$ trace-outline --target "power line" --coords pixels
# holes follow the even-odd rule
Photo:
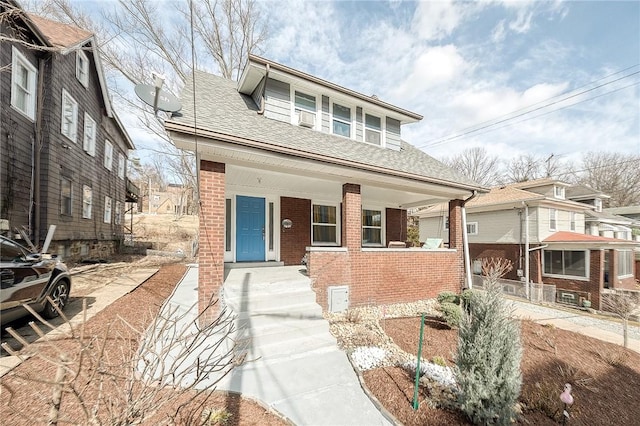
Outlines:
[[[514,119],[534,112],[584,94],[630,77],[640,74],[640,70],[635,72],[579,92],[575,93],[576,88],[569,92],[552,97],[529,106],[498,117],[508,117],[497,121],[496,119],[488,120],[461,130],[462,133],[455,134],[449,137],[433,139],[417,147],[422,148],[433,146],[471,134],[479,131]],[[584,87],[601,80],[638,66],[639,65],[635,65],[624,70],[612,74],[595,81],[579,87]],[[565,97],[532,109],[531,107],[539,104],[545,102],[558,98],[560,95]],[[513,115],[514,113],[524,111],[519,114]],[[615,90],[604,94],[613,93]],[[561,108],[553,111],[556,111],[565,108]],[[465,131],[467,129],[471,130]]]

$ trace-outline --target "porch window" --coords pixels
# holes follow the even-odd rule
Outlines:
[[[336,206],[318,205],[313,204],[312,225],[312,240],[314,244],[337,244],[337,210]]]
[[[544,275],[553,275],[573,277],[587,278],[588,274],[587,255],[588,251],[580,250],[544,250]]]
[[[232,215],[231,208],[231,199],[225,199],[225,251],[230,253],[231,249],[231,213]]]
[[[269,214],[268,219],[269,251],[273,251],[274,249],[274,204],[273,202],[269,202],[268,207],[268,212]]]
[[[334,103],[333,106],[333,132],[334,134],[350,138],[351,136],[351,109]]]
[[[557,210],[555,209],[549,209],[549,230],[554,231],[557,229]]]
[[[617,250],[618,260],[617,269],[618,269],[617,273],[618,277],[631,276],[633,275],[633,252],[630,250]]]
[[[362,209],[362,245],[382,245],[382,210],[376,210]]]
[[[382,130],[380,117],[373,116],[365,113],[365,142],[370,143],[376,145],[381,145],[381,130]]]
[[[72,183],[68,178],[62,177],[61,180],[61,215],[72,216]]]

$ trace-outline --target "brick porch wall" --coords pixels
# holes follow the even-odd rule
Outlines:
[[[311,200],[305,199],[285,197],[281,197],[280,201],[281,217],[281,221],[285,219],[290,219],[294,225],[289,229],[284,229],[279,223],[281,240],[280,257],[281,261],[286,265],[300,265],[303,257],[306,252],[306,247],[311,245]]]
[[[199,265],[198,282],[198,290],[199,312],[203,312],[210,303],[218,299],[220,288],[223,284],[224,274],[225,210],[225,164],[202,160],[200,164],[200,188],[201,200],[199,220],[199,250],[198,261]],[[218,309],[207,309],[201,318],[202,323],[211,323],[218,314]]]

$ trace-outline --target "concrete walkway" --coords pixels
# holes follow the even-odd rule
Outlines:
[[[323,318],[321,308],[316,303],[310,280],[300,272],[300,267],[234,268],[228,272],[223,288],[223,298],[227,308],[235,311],[238,330],[234,337],[242,351],[246,354],[245,362],[216,384],[216,389],[238,392],[261,401],[298,425],[385,425],[390,424],[365,394],[345,353],[338,348],[335,339],[329,332],[328,322]],[[193,265],[184,277],[167,303],[166,309],[174,310],[184,322],[194,318],[194,306],[197,296],[198,269]],[[207,354],[193,354],[199,358],[207,359]],[[203,381],[202,386],[212,385]]]
[[[593,315],[575,309],[559,308],[553,308],[510,299],[509,303],[513,306],[515,315],[523,319],[528,319],[541,324],[552,324],[556,327],[599,339],[608,342],[623,345],[622,323],[613,319],[598,318]],[[640,327],[631,323],[628,328],[628,343],[629,348],[640,353]]]

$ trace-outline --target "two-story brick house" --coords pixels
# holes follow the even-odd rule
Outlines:
[[[527,279],[531,282],[557,285],[558,289],[585,294],[597,310],[600,306],[600,294],[604,289],[613,288],[635,289],[633,251],[637,244],[629,240],[586,233],[586,217],[591,218],[597,203],[584,203],[568,199],[571,185],[552,179],[539,179],[495,188],[468,203],[466,209],[470,257],[476,261],[483,258],[499,257],[511,260],[515,268],[504,278],[516,280]],[[435,205],[419,212],[420,239],[441,236],[447,241],[446,231],[448,222],[443,205]],[[574,191],[574,196],[578,198],[584,196],[584,191]]]
[[[238,83],[197,71],[182,93],[181,116],[166,120],[165,126],[176,146],[197,152],[200,159],[200,195],[201,199],[199,277],[200,301],[216,296],[223,279],[224,263],[257,262],[280,262],[286,265],[298,265],[305,256],[309,275],[313,279],[318,303],[326,309],[331,307],[332,288],[348,287],[350,305],[400,302],[432,297],[442,290],[460,290],[463,274],[461,207],[465,200],[481,187],[402,140],[402,127],[422,119],[420,115],[269,60],[251,55]],[[452,222],[450,248],[428,250],[388,247],[391,242],[406,241],[407,208],[441,201],[446,202]]]
[[[2,35],[15,41],[3,41],[0,45],[0,73],[1,177],[0,214],[6,232],[14,234],[16,229],[24,229],[35,244],[42,243],[50,225],[57,225],[50,251],[72,259],[106,256],[116,250],[123,237],[124,203],[134,195],[135,189],[127,185],[126,164],[129,150],[135,147],[112,107],[98,51],[98,44],[93,34],[78,28],[24,13],[15,2],[3,2],[6,11],[11,8],[13,13],[1,23]]]

